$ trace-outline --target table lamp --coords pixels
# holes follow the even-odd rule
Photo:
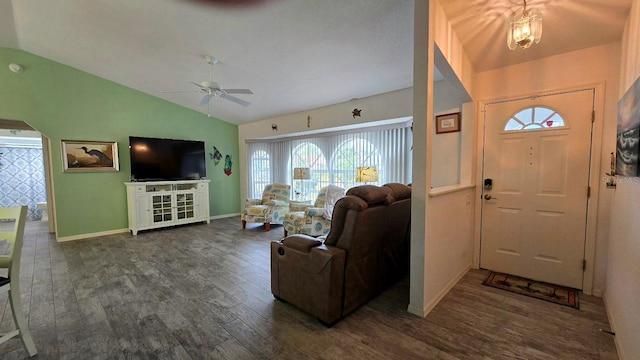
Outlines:
[[[356,180],[356,182],[364,182],[365,184],[369,182],[376,182],[378,181],[378,177],[377,168],[374,166],[368,166],[364,167],[357,167]]]
[[[311,179],[310,174],[310,168],[306,167],[298,167],[294,168],[294,177],[293,175],[294,180],[299,180],[300,183],[297,191],[295,191],[296,196],[298,201],[299,199],[300,201],[301,194],[304,192],[300,190],[302,189],[303,182],[301,181]]]

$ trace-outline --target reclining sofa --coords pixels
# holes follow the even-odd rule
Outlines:
[[[325,239],[296,234],[271,243],[271,288],[274,296],[314,316],[324,324],[330,326],[404,277],[408,273],[411,196],[411,188],[403,184],[391,183],[380,187],[371,185],[358,186],[350,189],[345,196],[336,202],[331,223],[331,230]]]

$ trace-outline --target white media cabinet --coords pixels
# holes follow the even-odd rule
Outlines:
[[[138,231],[198,222],[210,223],[209,198],[209,180],[186,180],[184,181],[131,182],[125,183],[127,191],[128,214],[129,228],[133,235],[137,235]]]

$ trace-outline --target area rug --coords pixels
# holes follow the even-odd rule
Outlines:
[[[573,289],[560,286],[532,280],[516,276],[495,272],[491,272],[488,277],[484,280],[482,284],[488,286],[509,291],[566,306],[579,309],[579,305],[578,290]]]

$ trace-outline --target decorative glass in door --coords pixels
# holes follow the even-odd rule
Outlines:
[[[184,193],[182,194],[176,194],[176,214],[178,220],[183,219],[195,218],[194,203],[194,193]]]
[[[152,198],[153,222],[155,223],[172,220],[171,197],[170,195],[153,195]]]

